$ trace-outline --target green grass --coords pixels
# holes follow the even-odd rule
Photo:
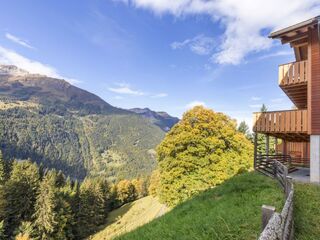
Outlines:
[[[117,238],[119,240],[142,240],[146,239],[155,240],[166,240],[171,239],[177,240],[181,239],[186,240],[225,239],[241,239],[250,240],[257,239],[261,229],[261,205],[266,204],[275,206],[279,212],[284,204],[284,196],[278,184],[274,181],[257,173],[247,173],[235,177],[227,181],[223,184],[213,189],[211,189],[184,203],[178,206],[163,216],[131,232]]]
[[[122,234],[133,230],[149,222],[155,218],[165,213],[168,209],[164,205],[159,203],[159,201],[155,198],[148,196],[131,203],[129,203],[109,213],[107,221],[109,223],[105,226],[98,232],[89,239],[96,240],[104,240],[111,239]]]
[[[295,228],[295,239],[300,240],[312,240],[320,238],[320,185],[304,184],[295,184],[294,214]]]

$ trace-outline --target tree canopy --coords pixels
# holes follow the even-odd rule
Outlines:
[[[157,153],[159,165],[160,177],[159,196],[162,201],[171,206],[173,206],[189,198],[199,192],[219,184],[236,174],[246,171],[252,167],[253,161],[253,148],[252,144],[243,133],[237,131],[236,122],[224,114],[215,112],[200,106],[198,106],[184,113],[182,120],[176,125],[171,130],[157,149]]]

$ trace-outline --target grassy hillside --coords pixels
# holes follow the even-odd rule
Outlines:
[[[203,240],[208,239],[231,239],[256,240],[261,230],[261,207],[263,204],[274,205],[280,210],[284,202],[284,197],[282,192],[277,183],[271,179],[263,176],[257,173],[248,173],[232,178],[216,188],[209,190],[178,206],[168,213],[146,225],[116,239],[119,240],[144,240],[142,239],[155,240],[172,239],[176,240],[180,239],[187,240],[199,239]]]
[[[301,184],[297,183],[295,186],[294,212],[295,230],[295,239],[300,240],[304,240],[319,239],[320,233],[320,228],[319,224],[320,220],[320,185],[305,184]]]
[[[133,230],[149,222],[155,218],[165,213],[167,209],[164,205],[159,203],[158,200],[150,196],[149,196],[127,204],[120,208],[115,210],[110,213],[107,220],[108,224],[99,232],[94,235],[89,239],[96,240],[106,240],[111,239],[122,234]]]

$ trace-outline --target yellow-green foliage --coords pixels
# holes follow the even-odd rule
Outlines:
[[[157,149],[160,173],[160,183],[159,196],[161,200],[171,206],[176,205],[201,191],[222,183],[222,182],[238,173],[244,172],[252,168],[253,158],[253,147],[249,140],[241,133],[236,130],[236,122],[231,119],[227,116],[221,113],[217,113],[211,110],[198,106],[189,111],[184,114],[182,120],[175,126],[171,130]]]
[[[148,190],[149,195],[154,196],[152,197],[156,197],[158,195],[160,180],[160,173],[158,169],[157,169],[153,171],[151,176],[150,178],[150,182]]]

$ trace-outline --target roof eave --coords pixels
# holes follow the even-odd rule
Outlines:
[[[317,23],[320,18],[320,16],[319,16],[312,18],[308,20],[298,23],[288,27],[282,29],[274,32],[270,33],[268,37],[273,39],[278,38],[279,38],[284,35],[290,32],[295,31],[301,28],[313,25]]]

